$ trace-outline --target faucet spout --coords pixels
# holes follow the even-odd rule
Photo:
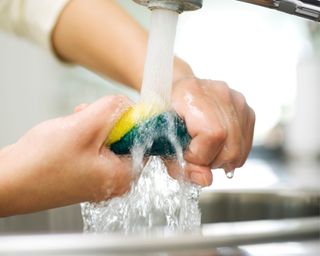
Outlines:
[[[184,11],[188,11],[197,10],[201,8],[202,6],[202,0],[132,0],[135,2],[142,5],[147,6],[150,10],[157,9],[165,9],[175,11],[179,13],[181,13]]]

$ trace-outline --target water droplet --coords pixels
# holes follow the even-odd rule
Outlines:
[[[235,170],[230,170],[232,171],[226,171],[226,175],[228,179],[232,179],[234,176]]]

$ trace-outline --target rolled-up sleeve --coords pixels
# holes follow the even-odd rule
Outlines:
[[[52,32],[63,9],[70,0],[0,0],[0,29],[11,32],[24,37],[50,50],[52,50],[51,38]]]

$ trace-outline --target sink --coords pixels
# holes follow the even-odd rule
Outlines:
[[[201,194],[199,206],[200,206],[202,215],[202,223],[232,222],[239,221],[266,220],[273,220],[291,218],[295,218],[316,216],[320,216],[320,192],[294,191],[255,191],[215,191],[205,192]]]
[[[251,246],[263,246],[259,250],[264,250],[264,245],[267,250],[276,245],[278,249],[282,246],[287,250],[294,245],[300,248],[301,254],[294,255],[316,255],[320,248],[319,242],[320,224],[319,212],[320,200],[320,193],[307,191],[219,191],[203,192],[200,199],[203,223],[201,229],[194,233],[180,234],[171,234],[165,231],[159,236],[155,235],[141,236],[127,236],[112,234],[90,234],[84,235],[80,233],[73,234],[0,236],[0,255],[110,255],[149,255],[153,253],[164,252],[168,255],[254,255],[247,252],[260,248]]]

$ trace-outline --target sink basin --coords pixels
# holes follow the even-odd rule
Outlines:
[[[166,235],[131,236],[100,234],[29,235],[17,236],[0,236],[0,255],[95,255],[149,255],[153,253],[165,252],[171,255],[253,255],[246,252],[254,244],[264,246],[269,243],[268,251],[276,243],[278,250],[282,244],[286,250],[294,245],[299,247],[302,254],[294,255],[317,255],[320,249],[319,242],[320,225],[319,210],[320,196],[318,192],[289,191],[213,191],[202,193],[200,202],[203,218],[203,224],[199,232],[188,234],[175,234],[165,233]],[[224,250],[228,248],[225,254],[221,253],[220,248]]]
[[[303,217],[320,216],[320,192],[288,191],[233,191],[229,192],[225,191],[213,191],[211,192],[203,192],[200,198],[200,205],[202,216],[202,223],[232,222],[237,221],[266,220],[270,220],[290,218],[298,218]]]

